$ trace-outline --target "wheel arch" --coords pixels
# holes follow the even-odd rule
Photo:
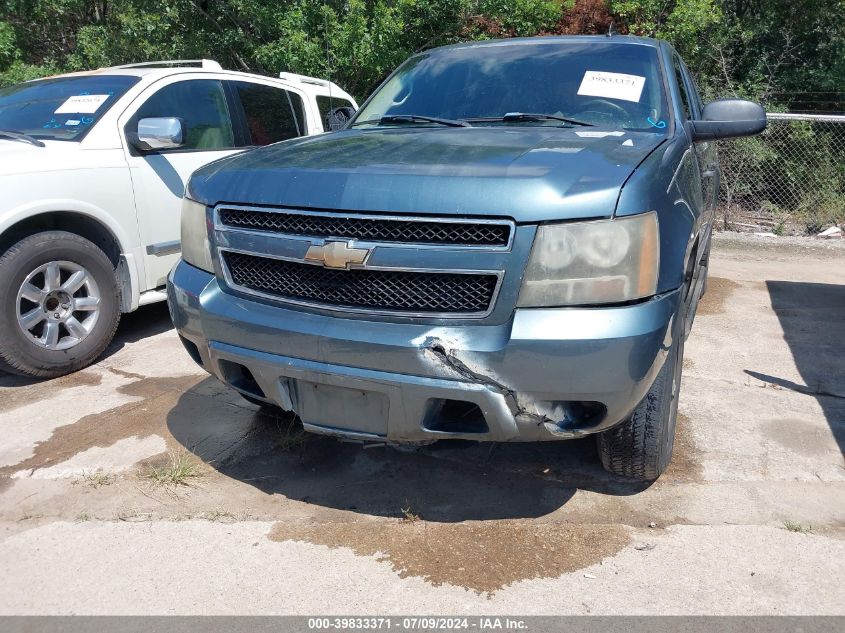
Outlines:
[[[15,243],[26,237],[43,231],[56,230],[65,231],[76,234],[87,239],[99,247],[106,255],[116,268],[119,264],[121,253],[124,252],[121,242],[113,228],[108,226],[98,218],[83,212],[67,210],[55,210],[51,211],[37,211],[19,218],[4,228],[0,234],[0,253],[4,252]]]
[[[140,290],[143,286],[143,263],[138,261],[138,238],[126,234],[120,225],[110,215],[100,208],[71,200],[53,200],[19,208],[13,213],[5,214],[0,223],[0,256],[15,243],[31,235],[48,230],[59,230],[73,233],[91,241],[105,253],[114,267],[121,293],[122,312],[130,312],[138,307]]]

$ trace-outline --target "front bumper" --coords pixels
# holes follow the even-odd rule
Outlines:
[[[602,431],[625,419],[644,396],[665,359],[676,329],[672,327],[680,303],[677,290],[633,306],[602,308],[516,309],[511,319],[500,325],[435,326],[337,317],[263,303],[224,292],[215,277],[182,261],[170,274],[167,290],[171,316],[188,350],[205,369],[234,388],[297,413],[308,431],[372,440],[419,442],[451,437],[490,441],[561,439]],[[473,424],[443,421],[444,410],[473,418]]]

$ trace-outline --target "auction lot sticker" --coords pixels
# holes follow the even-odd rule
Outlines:
[[[96,112],[103,103],[111,96],[107,94],[105,95],[81,95],[71,96],[54,111],[54,114],[71,113],[79,114],[80,113],[92,114]]]
[[[634,102],[639,102],[645,82],[645,77],[618,73],[595,71],[586,71],[577,93],[579,95],[609,98]]]

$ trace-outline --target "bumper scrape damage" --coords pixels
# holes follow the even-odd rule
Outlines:
[[[207,371],[240,392],[297,413],[308,431],[367,441],[390,442],[428,442],[449,437],[485,441],[537,441],[572,438],[604,431],[627,417],[648,391],[672,343],[672,322],[679,305],[679,292],[668,293],[634,305],[597,309],[516,309],[508,322],[489,326],[428,326],[397,322],[350,320],[271,305],[228,293],[215,276],[182,262],[172,271],[167,288],[171,313],[188,351]]]

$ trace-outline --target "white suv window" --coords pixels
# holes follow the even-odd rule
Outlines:
[[[248,136],[246,145],[257,146],[265,145],[305,135],[307,133],[303,100],[298,94],[281,88],[250,82],[229,82],[232,87],[236,101],[241,105]]]
[[[217,80],[187,80],[166,86],[151,96],[139,109],[130,123],[130,129],[135,126],[140,119],[154,117],[178,117],[184,121],[186,132],[185,144],[179,150],[209,150],[235,148],[233,128],[224,90],[221,82]]]

